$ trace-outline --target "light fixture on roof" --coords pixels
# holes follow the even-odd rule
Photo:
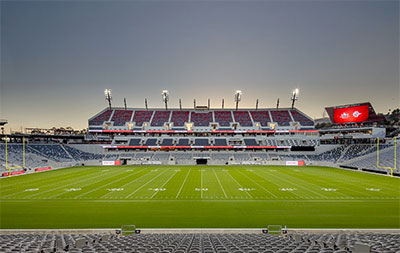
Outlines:
[[[291,99],[292,103],[291,108],[294,109],[295,101],[299,100],[298,99],[299,89],[297,88],[293,90]]]
[[[242,91],[240,90],[236,90],[234,98],[236,105],[236,110],[238,110],[238,106],[240,101],[241,101],[242,93]]]
[[[165,109],[167,110],[168,108],[169,94],[168,90],[163,90],[162,93],[162,100],[165,104]]]
[[[109,108],[111,109],[112,107],[111,102],[112,98],[111,93],[111,89],[105,89],[104,91],[105,97],[109,104]]]

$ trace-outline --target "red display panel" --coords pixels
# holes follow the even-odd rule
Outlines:
[[[50,170],[52,168],[50,167],[46,167],[42,168],[38,168],[34,170],[37,172],[40,171]]]
[[[360,106],[342,108],[338,108],[334,110],[334,123],[350,123],[363,122],[368,120],[369,114],[369,109],[368,105],[364,105]]]
[[[26,171],[17,171],[15,172],[11,172],[10,174],[7,172],[2,174],[2,176],[7,176],[12,175],[10,176],[15,175],[26,173],[24,172]]]

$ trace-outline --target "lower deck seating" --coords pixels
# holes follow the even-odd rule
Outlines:
[[[375,151],[373,154],[369,153],[351,161],[345,163],[345,165],[359,168],[363,169],[378,170],[384,171],[385,169],[378,168],[377,165],[377,154]],[[394,168],[394,155],[395,155],[394,151],[394,147],[390,147],[386,147],[386,148],[381,147],[381,150],[379,154],[379,165],[383,167],[387,167]],[[400,162],[397,161],[395,170],[396,172],[400,172]],[[397,147],[396,154],[396,158],[400,157],[400,149],[398,148]]]
[[[77,161],[94,160],[98,160],[103,158],[103,155],[101,154],[97,154],[85,152],[80,150],[66,145],[64,147],[69,154]]]
[[[59,144],[30,144],[28,146],[35,150],[39,152],[50,159],[60,162],[68,162],[73,161],[71,157],[67,153]]]
[[[344,146],[340,146],[333,149],[322,153],[318,155],[307,155],[307,157],[311,160],[320,161],[337,162],[340,157],[341,157],[342,153],[346,147]]]

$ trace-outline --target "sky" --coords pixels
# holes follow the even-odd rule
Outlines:
[[[370,101],[377,112],[386,113],[400,105],[399,70],[399,1],[170,1],[126,1],[0,1],[0,54],[0,119],[8,119],[7,129],[18,130],[22,127],[72,127],[76,129],[87,128],[87,120],[107,106],[103,89],[112,89],[113,106],[123,106],[123,98],[127,99],[128,107],[144,107],[144,98],[148,99],[149,107],[163,107],[160,91],[167,89],[170,94],[169,107],[178,107],[180,97],[184,107],[192,108],[194,98],[198,105],[207,105],[207,98],[211,99],[211,108],[221,108],[221,100],[225,98],[225,108],[234,107],[234,90],[242,90],[243,94],[239,107],[253,108],[259,98],[259,107],[274,108],[279,97],[281,107],[289,107],[291,91],[298,87],[300,91],[296,107],[313,118],[322,118],[326,106],[365,102]]]

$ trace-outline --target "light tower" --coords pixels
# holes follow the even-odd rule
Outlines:
[[[167,90],[163,90],[162,93],[162,99],[165,104],[165,109],[168,110],[169,93]]]
[[[291,100],[292,102],[291,109],[294,109],[295,101],[299,100],[298,99],[299,89],[297,88],[293,90]]]
[[[242,91],[240,90],[236,90],[234,99],[236,104],[236,110],[238,110],[238,106],[240,101],[241,101]]]
[[[111,93],[111,89],[105,89],[104,91],[105,97],[109,104],[109,108],[111,109],[112,107],[111,102],[112,98]]]

